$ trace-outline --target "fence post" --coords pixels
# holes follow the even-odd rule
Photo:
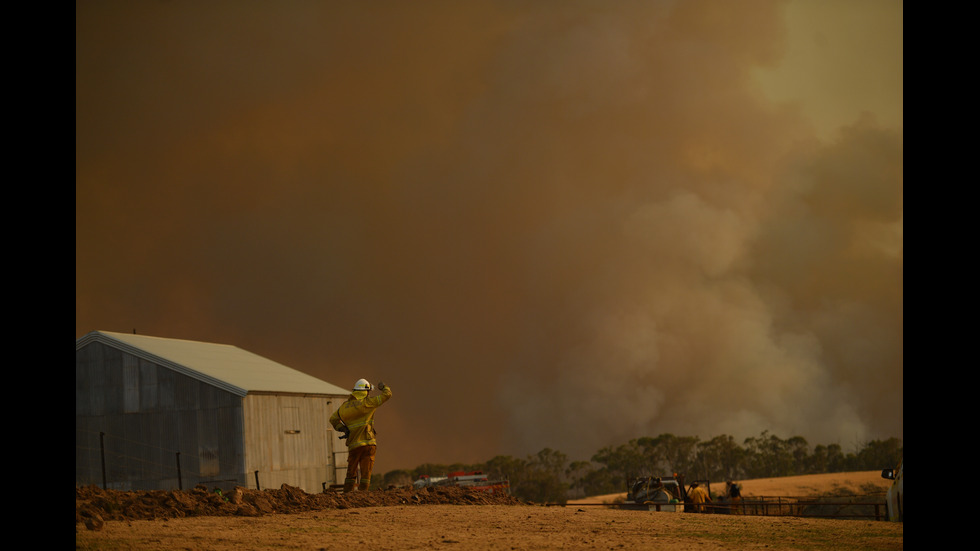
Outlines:
[[[178,450],[176,453],[177,479],[178,479],[178,490],[182,490],[182,478],[180,460],[180,453]]]
[[[259,471],[257,469],[254,473],[256,485],[256,489],[259,490],[260,490],[258,475]]]
[[[101,465],[102,475],[103,489],[106,490],[107,488],[106,465],[105,460],[105,451],[104,440],[105,432],[100,432],[100,443]]]

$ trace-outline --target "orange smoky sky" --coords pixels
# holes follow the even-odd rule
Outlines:
[[[825,2],[759,0],[294,2],[168,0],[156,2],[97,1],[76,3],[76,337],[100,329],[232,344],[346,388],[361,377],[390,384],[395,396],[378,414],[380,471],[427,463],[480,462],[501,454],[522,457],[550,446],[576,460],[643,435],[756,436],[762,431],[850,448],[874,438],[903,437],[903,6],[901,1]]]

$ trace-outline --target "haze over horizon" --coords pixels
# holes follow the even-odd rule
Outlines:
[[[756,437],[761,431],[849,449],[870,439],[903,438],[903,5],[901,1],[711,0],[593,2],[445,1],[396,2],[76,2],[76,338],[100,330],[231,344],[346,388],[361,377],[390,384],[395,396],[378,412],[378,473],[430,463],[481,462],[500,454],[523,457],[549,447],[576,459],[644,435]]]

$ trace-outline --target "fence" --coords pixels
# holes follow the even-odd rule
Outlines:
[[[76,483],[95,484],[99,481],[103,489],[113,487],[174,486],[181,491],[185,484],[191,486],[201,483],[223,485],[239,484],[239,479],[209,476],[201,473],[200,456],[196,453],[184,455],[179,451],[101,432],[76,430]],[[259,476],[256,472],[256,485]]]
[[[705,513],[726,514],[739,514],[765,516],[783,516],[852,519],[888,520],[884,494],[859,495],[808,497],[780,496],[755,496],[744,498],[739,502],[716,501],[705,504]]]
[[[883,494],[871,494],[869,495],[855,495],[816,497],[768,496],[753,496],[736,503],[720,500],[705,503],[701,512],[707,514],[721,514],[767,516],[786,516],[820,518],[888,520],[887,509]],[[595,503],[576,502],[575,506],[584,505],[592,505],[615,508],[634,509],[669,512],[682,511],[688,513],[697,513],[695,506],[689,503],[684,504],[654,503],[643,504],[631,502]]]

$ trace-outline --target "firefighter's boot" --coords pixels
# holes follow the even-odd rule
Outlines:
[[[345,494],[353,491],[356,483],[356,479],[349,479],[349,478],[345,480],[343,491]]]
[[[367,491],[370,485],[370,479],[362,479],[359,484],[358,486],[358,490],[361,491]]]

